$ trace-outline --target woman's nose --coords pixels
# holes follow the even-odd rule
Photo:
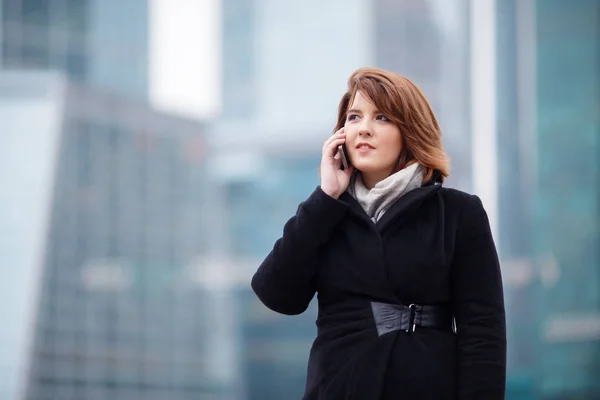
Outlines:
[[[358,135],[361,136],[370,136],[372,135],[371,130],[368,126],[362,126],[358,131]]]

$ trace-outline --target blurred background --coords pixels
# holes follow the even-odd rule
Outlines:
[[[446,149],[453,162],[448,185],[480,195],[488,212],[500,254],[505,288],[509,339],[507,399],[600,399],[600,0],[0,0],[0,400],[43,399],[220,399],[242,400],[299,399],[303,391],[308,351],[315,334],[316,304],[301,316],[286,317],[267,310],[252,294],[248,281],[302,201],[317,187],[321,145],[333,130],[338,103],[350,73],[360,66],[379,66],[408,76],[424,90],[442,124]]]

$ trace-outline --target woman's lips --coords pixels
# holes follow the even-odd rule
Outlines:
[[[365,142],[361,142],[357,144],[356,149],[359,153],[366,153],[371,151],[375,149],[371,144]]]

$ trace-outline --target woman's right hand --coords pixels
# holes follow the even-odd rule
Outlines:
[[[345,191],[349,184],[352,173],[354,169],[352,166],[343,170],[341,168],[341,158],[338,152],[338,146],[344,144],[346,139],[344,128],[342,128],[324,142],[322,153],[322,157],[320,169],[321,183],[321,189],[330,196],[337,199]]]

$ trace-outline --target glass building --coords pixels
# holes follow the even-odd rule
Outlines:
[[[5,329],[0,341],[3,378],[0,382],[2,399],[159,399],[236,398],[240,382],[235,355],[225,359],[226,349],[235,346],[235,337],[224,344],[218,340],[219,326],[207,322],[215,307],[228,307],[201,281],[218,245],[205,228],[210,221],[210,182],[206,173],[205,125],[157,113],[141,103],[127,101],[115,96],[102,95],[68,82],[59,73],[4,72],[0,75],[0,118],[4,123],[1,137],[0,220],[12,233],[0,237],[0,246],[9,279],[2,279],[4,298],[0,311]]]
[[[241,327],[240,331],[242,343],[240,358],[242,362],[246,385],[247,400],[292,398],[297,399],[301,398],[304,392],[309,350],[316,335],[316,305],[314,301],[307,311],[297,316],[286,316],[275,313],[265,308],[256,297],[253,291],[247,286],[240,288],[237,294],[240,303]]]
[[[239,320],[239,357],[242,375],[244,379],[246,399],[253,400],[289,398],[299,398],[303,395],[309,350],[316,333],[316,301],[312,302],[307,311],[294,317],[280,315],[267,309],[250,289],[250,278],[282,233],[284,224],[296,211],[298,206],[319,184],[318,170],[320,162],[320,154],[313,151],[321,147],[321,133],[294,129],[271,131],[235,125],[224,130],[217,128],[209,133],[211,147],[218,156],[211,159],[211,175],[215,182],[221,182],[218,197],[213,203],[222,205],[220,223],[224,223],[226,242],[221,251],[233,260],[238,267],[240,278],[230,293],[234,296]],[[244,135],[235,134],[243,127]]]
[[[71,80],[89,85],[100,91],[115,93],[142,100],[148,97],[148,80],[149,6],[147,0],[133,0],[125,2],[114,0],[0,0],[0,69],[11,69],[58,70],[68,75]]]
[[[600,271],[600,22],[600,0],[585,0],[569,3],[557,0],[498,1],[498,116],[499,192],[499,245],[504,259],[509,335],[509,398],[520,399],[600,399]]]
[[[256,111],[255,101],[257,88],[256,41],[256,0],[222,0],[222,81],[221,87],[222,93],[222,102],[221,117],[226,120],[245,120],[252,119]]]
[[[539,315],[543,316],[540,333],[542,339],[539,350],[537,381],[542,396],[554,398],[576,395],[600,399],[600,257],[600,0],[582,0],[575,7],[557,0],[537,1],[536,5],[537,62],[536,67],[536,127],[535,188],[532,205],[532,257],[540,272],[538,299]]]
[[[41,281],[41,260],[44,255],[47,238],[46,232],[48,228],[47,212],[52,194],[53,166],[57,161],[59,137],[59,124],[60,102],[43,100],[56,95],[54,85],[41,85],[39,80],[32,80],[28,85],[16,83],[15,76],[0,73],[0,120],[2,124],[0,140],[0,223],[2,230],[0,237],[0,251],[3,266],[0,287],[3,300],[0,304],[0,318],[3,328],[0,337],[0,398],[10,400],[22,399],[31,352],[33,331],[32,326],[35,322]]]
[[[245,121],[270,130],[301,126],[310,130],[321,129],[326,135],[333,128],[338,103],[345,89],[346,80],[352,71],[361,66],[372,64],[371,20],[362,16],[369,12],[370,0],[342,1],[297,0],[282,2],[275,0],[223,0],[222,5],[222,57],[223,73],[222,77],[223,107],[222,122]]]

